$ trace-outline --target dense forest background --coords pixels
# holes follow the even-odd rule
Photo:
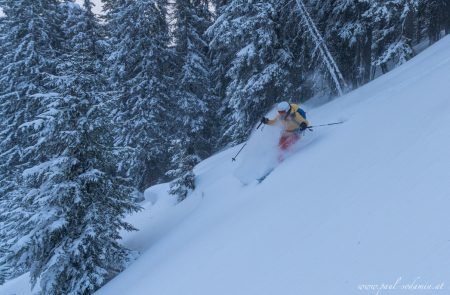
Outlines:
[[[193,168],[199,161],[224,148],[244,141],[257,121],[277,102],[282,100],[302,102],[314,97],[330,99],[339,93],[319,51],[322,41],[311,36],[309,18],[313,21],[343,76],[345,91],[350,91],[405,62],[416,54],[416,49],[435,42],[450,32],[450,0],[246,0],[104,0],[104,14],[98,16],[92,13],[92,1],[84,0],[81,6],[69,0],[0,0],[0,7],[4,14],[0,20],[0,282],[30,271],[33,284],[38,281],[43,294],[90,294],[124,268],[132,253],[118,243],[120,229],[133,230],[123,219],[126,214],[139,210],[138,202],[144,189],[156,183],[172,181],[171,191],[181,202],[195,186]],[[299,8],[299,4],[305,5],[309,17]]]

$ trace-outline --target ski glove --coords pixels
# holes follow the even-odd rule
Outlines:
[[[305,131],[308,127],[306,123],[304,122],[301,123],[299,129],[300,127],[300,131]]]
[[[264,116],[261,120],[261,123],[266,124],[269,122],[269,119],[265,117]]]

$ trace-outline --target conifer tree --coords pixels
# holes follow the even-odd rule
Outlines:
[[[245,139],[258,119],[267,111],[272,104],[279,100],[291,100],[293,85],[289,84],[290,67],[293,62],[291,53],[287,51],[279,39],[277,32],[275,1],[250,1],[234,0],[221,7],[221,14],[207,32],[211,39],[210,46],[214,56],[213,64],[215,74],[223,73],[223,108],[220,112],[225,115],[222,124],[224,125],[222,141],[236,143]]]
[[[1,260],[1,257],[5,257],[7,252],[6,247],[5,238],[6,234],[4,230],[4,218],[1,212],[3,212],[6,205],[5,203],[6,201],[5,195],[6,195],[8,186],[6,174],[8,170],[6,166],[0,164],[0,286],[4,283],[7,277],[7,271],[8,269]],[[6,42],[6,32],[4,28],[4,22],[6,18],[2,16],[4,3],[3,1],[0,1],[0,44],[3,44]],[[0,45],[0,56],[4,56],[6,52],[6,48],[4,46]],[[1,137],[7,135],[0,131],[0,142],[3,142],[4,138]],[[7,64],[3,64],[4,60],[0,58],[0,68],[2,68]],[[0,124],[0,129],[3,131],[4,127],[1,121]],[[0,83],[1,83],[5,80],[0,77]],[[0,84],[0,89],[4,87]]]
[[[29,217],[32,212],[26,208],[19,210],[14,216],[11,212],[20,207],[19,198],[25,194],[23,187],[19,184],[23,171],[36,165],[38,161],[35,156],[40,138],[36,137],[36,132],[45,128],[44,124],[37,117],[43,105],[43,98],[51,96],[53,89],[44,83],[45,79],[55,74],[61,39],[61,33],[58,27],[61,17],[58,11],[58,0],[1,0],[1,7],[5,15],[0,20],[0,52],[2,57],[0,61],[0,188],[0,246],[2,253],[0,260],[0,267],[9,270],[1,275],[5,277],[16,276],[26,271],[26,261],[18,260],[13,265],[5,259],[11,253],[12,239],[20,237],[17,222]]]
[[[450,33],[450,2],[447,0],[418,0],[418,6],[419,14],[421,19],[422,27],[420,33],[428,37],[431,44],[439,40],[443,31],[444,31],[446,35]]]
[[[393,66],[401,65],[414,56],[413,45],[414,31],[414,19],[416,14],[417,4],[417,0],[392,0],[384,1],[378,0],[373,3],[371,8],[368,13],[373,21],[374,29],[373,56],[373,64],[375,67],[379,66],[384,74],[389,70],[389,63]]]
[[[34,162],[20,167],[19,188],[12,193],[8,208],[6,230],[14,235],[9,234],[9,248],[5,260],[11,267],[29,270],[34,285],[39,278],[41,294],[91,294],[114,275],[124,268],[129,252],[118,243],[119,231],[123,229],[132,230],[131,226],[123,221],[124,215],[138,209],[131,197],[132,190],[126,179],[116,173],[115,156],[112,152],[113,140],[103,91],[104,81],[100,75],[98,25],[91,11],[91,2],[84,0],[84,9],[70,2],[54,8],[65,17],[60,28],[65,39],[61,44],[56,58],[59,62],[51,75],[47,75],[39,82],[54,91],[46,94],[34,94],[40,103],[32,120],[18,128],[32,127],[28,134],[33,140],[33,146],[26,146],[27,156]]]
[[[208,57],[208,45],[204,33],[211,23],[212,16],[208,8],[208,2],[204,0],[176,0],[175,5],[174,19],[176,24],[174,31],[174,38],[176,54],[176,68],[181,69],[176,73],[174,73],[176,81],[179,81],[172,94],[176,101],[176,125],[171,142],[172,147],[172,169],[167,174],[177,179],[172,183],[172,193],[178,195],[178,200],[184,200],[189,190],[195,189],[194,175],[192,169],[197,162],[208,155],[212,149],[215,120],[212,111],[213,103],[210,88],[210,63]]]
[[[173,50],[169,49],[170,39],[166,15],[167,2],[163,0],[125,0],[123,1],[107,1],[110,39],[110,53],[108,58],[110,78],[117,99],[120,103],[118,109],[114,111],[116,130],[116,145],[129,148],[133,150],[131,159],[123,162],[122,167],[135,182],[137,189],[143,190],[150,185],[166,179],[164,175],[168,168],[170,160],[168,152],[169,140],[176,127],[171,125],[176,112],[174,108],[175,103],[171,97],[171,87],[175,85],[172,72],[176,70],[173,65],[174,57]]]
[[[337,1],[326,0],[318,2],[309,1],[310,5],[315,5],[315,16],[322,25],[322,29],[326,41],[330,46],[337,57],[337,61],[347,79],[355,88],[375,78],[378,68],[384,73],[393,67],[403,63],[414,55],[413,48],[415,27],[417,22],[416,16],[417,0],[397,0],[381,1],[377,0]]]
[[[307,2],[313,9],[315,19],[317,23],[322,25],[321,30],[325,40],[336,58],[336,60],[346,79],[352,87],[357,87],[369,81],[372,73],[372,51],[373,37],[372,20],[368,17],[367,12],[371,7],[372,0],[367,1],[365,0],[347,1],[343,0],[336,1],[328,0],[318,2],[312,1]]]
[[[180,202],[184,200],[188,195],[191,191],[195,189],[195,175],[193,170],[196,164],[200,163],[200,159],[193,150],[193,146],[192,142],[187,143],[188,147],[186,147],[186,142],[180,139],[174,139],[171,144],[171,151],[173,155],[172,162],[173,169],[169,170],[167,173],[168,176],[175,180],[170,183],[170,194],[177,196],[177,200]]]

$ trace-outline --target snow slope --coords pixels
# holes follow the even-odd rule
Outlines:
[[[158,238],[148,237],[152,242],[140,258],[125,271],[100,290],[97,294],[193,294],[197,295],[224,294],[376,294],[372,289],[392,288],[399,295],[424,285],[438,290],[421,290],[420,294],[443,292],[450,281],[450,214],[450,136],[450,38],[447,37],[406,64],[348,95],[309,112],[310,121],[318,124],[343,118],[348,121],[343,125],[315,130],[312,141],[283,163],[260,185],[252,183],[244,187],[233,174],[239,165],[230,161],[239,146],[223,152],[203,162],[197,167],[198,189],[182,207],[184,219]],[[258,152],[257,147],[251,147],[241,161]]]
[[[359,294],[444,294],[450,292],[450,217],[448,209],[450,205],[450,136],[450,36],[428,49],[406,64],[363,87],[327,104],[309,111],[309,119],[314,125],[345,119],[345,124],[326,128],[318,128],[299,144],[298,151],[283,162],[259,185],[254,181],[244,186],[239,179],[252,173],[248,165],[263,169],[276,155],[271,154],[268,146],[276,144],[276,128],[267,126],[255,133],[237,162],[231,161],[239,146],[220,153],[200,163],[195,170],[198,177],[197,190],[185,201],[175,206],[164,185],[150,188],[146,193],[145,210],[129,218],[142,231],[124,234],[124,244],[143,253],[132,265],[96,293],[100,295],[144,294],[171,295],[186,294],[190,295]]]

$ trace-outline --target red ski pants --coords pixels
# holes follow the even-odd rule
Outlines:
[[[284,151],[294,144],[300,139],[300,135],[298,133],[294,132],[284,132],[280,138],[279,143],[279,145],[280,149]]]

